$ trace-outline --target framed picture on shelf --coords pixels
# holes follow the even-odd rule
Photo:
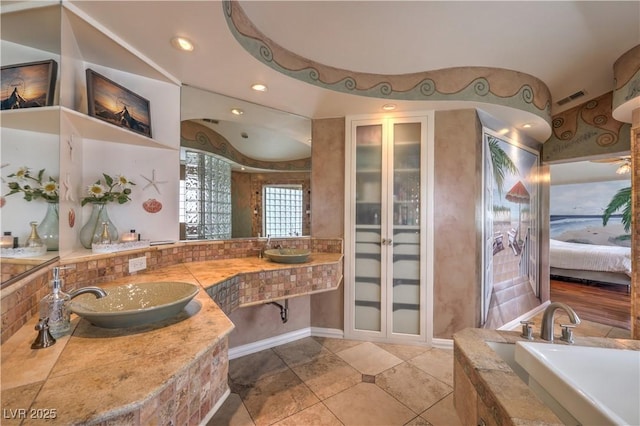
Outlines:
[[[54,94],[57,75],[57,63],[53,60],[42,61],[3,66],[1,68],[0,74],[1,88],[1,110],[17,109],[50,106],[53,105]]]
[[[88,111],[89,115],[105,121],[114,125],[128,129],[146,136],[151,137],[151,128],[150,105],[148,100],[88,68],[86,74],[87,83]]]

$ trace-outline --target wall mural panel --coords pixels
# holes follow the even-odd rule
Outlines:
[[[606,225],[603,224],[603,214],[616,197],[617,193],[624,188],[629,188],[631,184],[630,179],[609,181],[555,185],[550,186],[550,237],[556,240],[574,243],[619,246],[631,247],[631,234],[624,228],[622,210],[616,210],[608,220]]]
[[[495,329],[533,309],[541,303],[538,298],[539,286],[538,268],[539,200],[539,154],[533,150],[485,129],[484,142],[484,162],[483,179],[486,190],[483,198],[484,208],[484,238],[486,242],[483,255],[484,263],[483,292],[484,298],[483,327]]]
[[[362,96],[400,100],[473,101],[505,106],[532,113],[550,123],[551,96],[547,87],[541,80],[527,74],[505,69],[482,67],[461,67],[397,75],[372,74],[341,69],[325,65],[300,56],[284,48],[259,31],[248,18],[237,1],[224,1],[223,5],[228,26],[236,40],[254,57],[275,70],[304,82],[335,91]]]

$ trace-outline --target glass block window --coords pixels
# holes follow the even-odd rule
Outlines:
[[[303,203],[303,196],[302,185],[265,185],[263,188],[263,221],[264,231],[263,235],[274,237],[279,237],[298,236],[302,235]]]
[[[185,235],[186,239],[231,239],[231,167],[229,163],[214,156],[199,152],[187,151],[185,163],[185,186],[184,193]]]
[[[182,178],[179,182],[179,220],[180,224],[185,222],[185,182]]]

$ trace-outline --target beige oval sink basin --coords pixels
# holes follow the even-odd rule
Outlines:
[[[310,251],[306,249],[295,249],[281,248],[279,249],[273,249],[265,250],[264,254],[268,257],[271,261],[281,263],[302,263],[307,261],[310,254]]]
[[[123,328],[136,326],[164,320],[178,314],[195,296],[199,290],[198,285],[182,282],[145,282],[104,288],[108,296],[98,299],[93,294],[83,294],[73,299],[69,305],[70,311],[86,319],[96,326],[107,328]]]

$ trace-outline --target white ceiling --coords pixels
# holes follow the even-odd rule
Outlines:
[[[550,184],[555,185],[585,183],[618,180],[625,180],[630,181],[631,177],[630,173],[622,174],[617,174],[616,171],[622,163],[613,158],[610,163],[605,163],[590,161],[582,161],[550,165]]]
[[[613,62],[640,42],[640,2],[632,1],[279,1],[243,1],[239,3],[257,28],[277,43],[299,55],[326,64],[355,71],[399,74],[462,66],[486,66],[510,69],[533,75],[548,84],[553,100],[552,113],[557,113],[613,90]],[[239,45],[228,30],[220,1],[72,1],[75,5],[185,84],[311,118],[322,118],[379,112],[385,100],[339,93],[307,84],[279,73],[256,60]],[[415,101],[396,101],[399,110],[414,110],[435,107],[446,109],[460,107],[456,104]],[[189,54],[172,48],[169,40],[176,35],[186,36],[195,42],[195,50]],[[579,90],[586,90],[587,96],[559,107],[554,102]],[[497,108],[487,107],[488,111],[514,123],[519,118]],[[535,127],[524,132],[543,142],[549,133]],[[249,86],[256,81],[268,84],[269,90],[263,93],[252,91]]]

